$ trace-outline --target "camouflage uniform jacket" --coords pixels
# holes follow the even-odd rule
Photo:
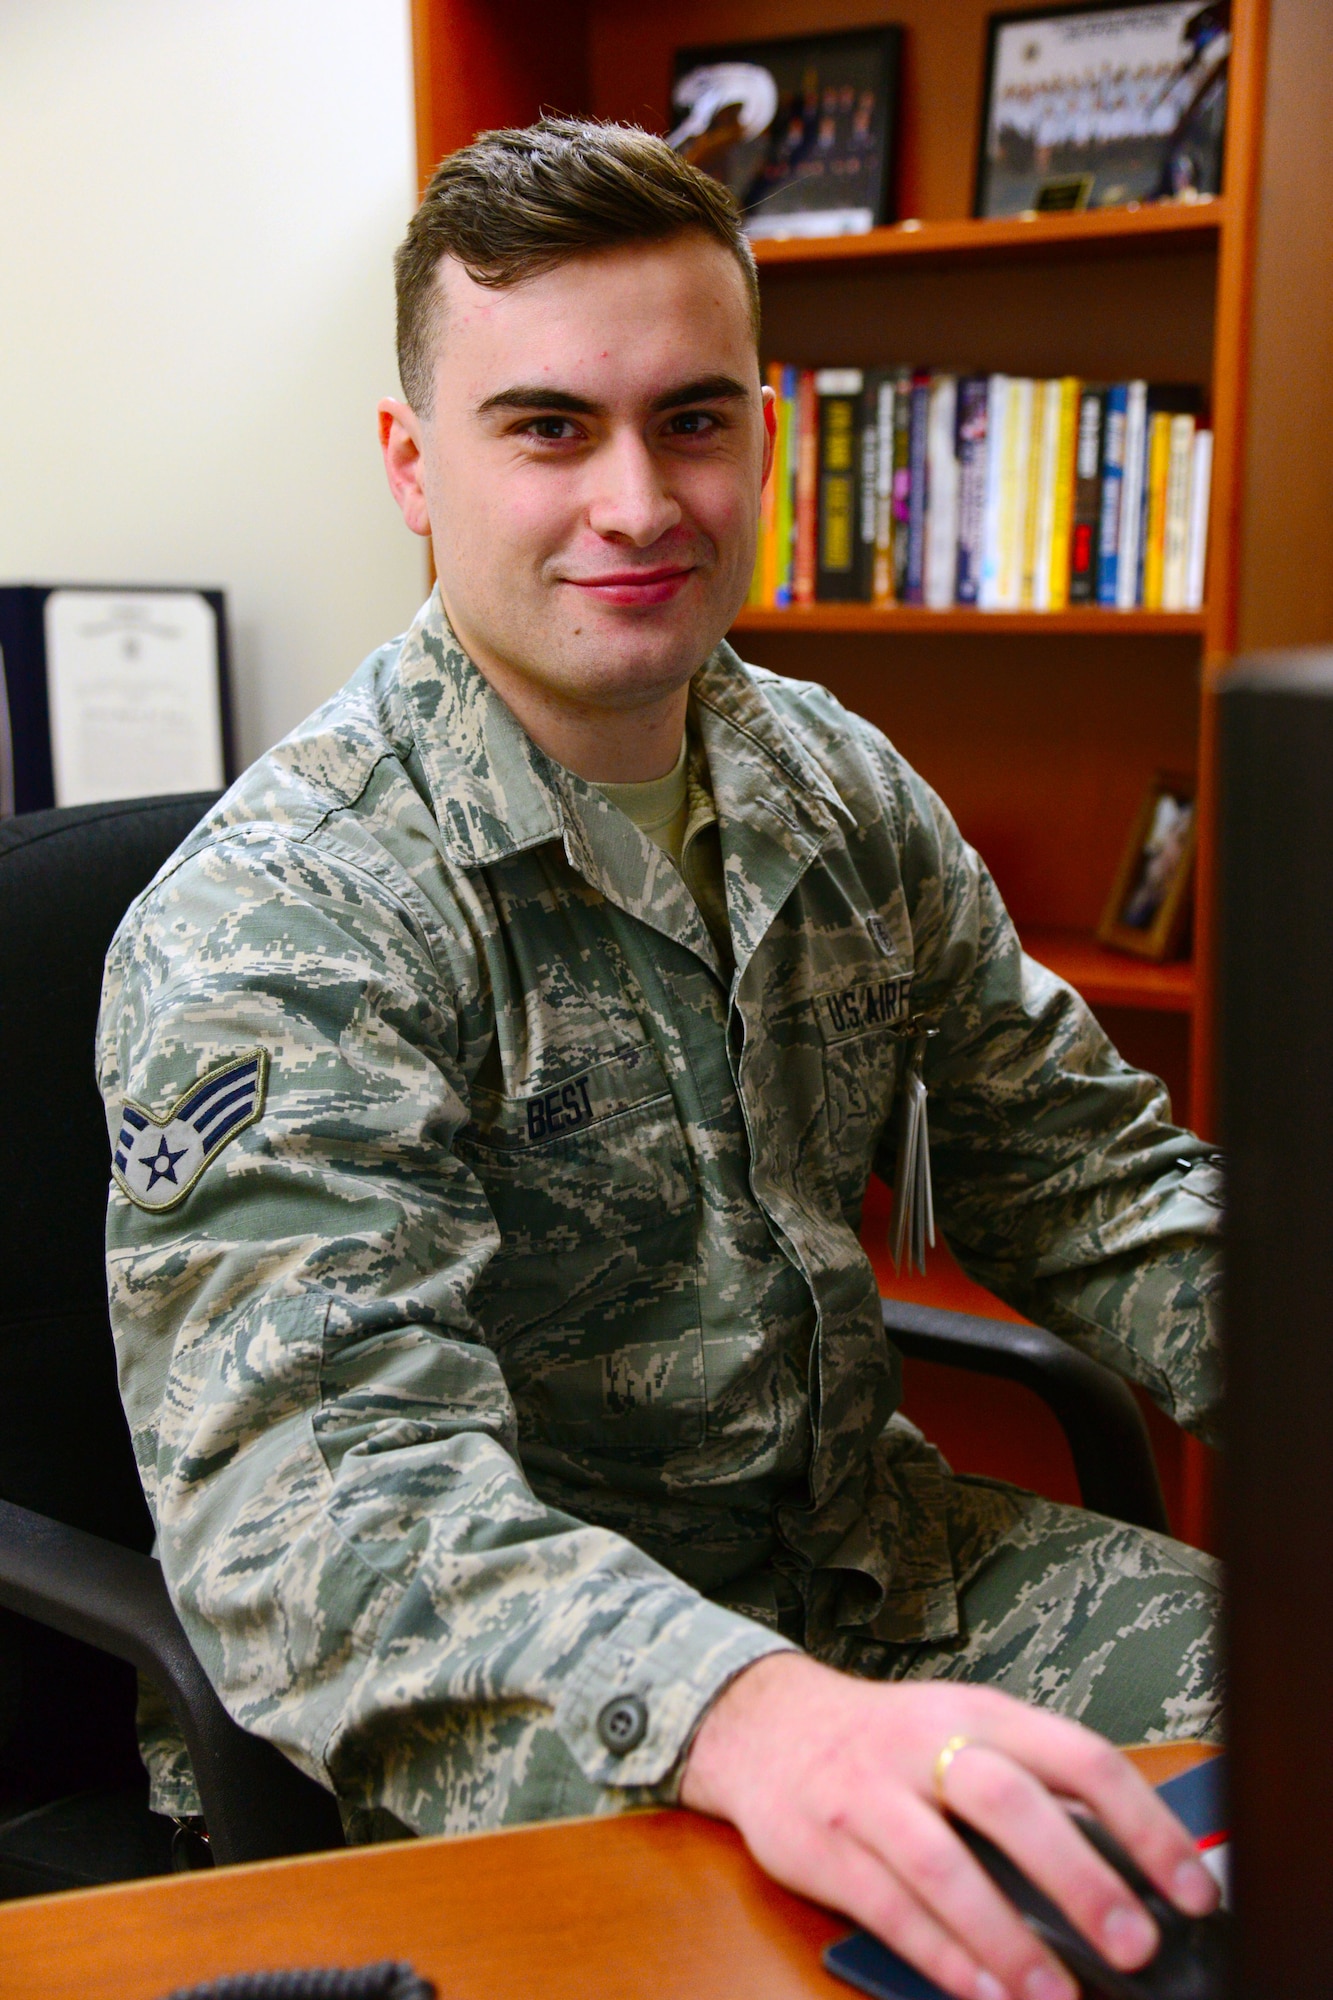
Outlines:
[[[109,955],[98,1055],[117,1165],[109,1206],[109,1273],[121,1382],[167,1580],[191,1638],[231,1711],[337,1790],[346,1810],[427,1831],[628,1805],[670,1793],[696,1722],[729,1677],[787,1639],[860,1631],[877,1641],[942,1639],[959,1623],[942,1462],[895,1412],[900,1381],[856,1228],[869,1172],[892,1173],[891,1118],[908,1016],[927,1017],[937,1211],[958,1254],[986,1283],[1142,1382],[1185,1422],[1205,1422],[1218,1394],[1212,1331],[1216,1176],[1202,1145],[1170,1124],[1161,1086],[1122,1064],[1074,993],[1023,955],[990,879],[936,798],[877,732],[818,689],[747,667],[723,644],[694,678],[693,712],[715,794],[735,966],[729,975],[672,862],[598,791],[541,754],[456,644],[435,596],[405,638],[374,653],[346,688],[239,781],[128,912]],[[994,1534],[1014,1517],[997,1491]]]

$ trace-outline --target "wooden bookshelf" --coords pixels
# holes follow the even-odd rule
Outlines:
[[[820,681],[881,727],[938,790],[989,864],[1031,949],[1083,991],[1128,1056],[1167,1077],[1181,1118],[1210,1129],[1213,1028],[1213,687],[1236,647],[1333,641],[1333,572],[1326,550],[1328,467],[1333,460],[1333,374],[1318,359],[1333,347],[1333,180],[1317,171],[1332,110],[1333,11],[1326,0],[1234,0],[1225,190],[1217,201],[992,221],[970,217],[988,15],[995,0],[678,0],[668,9],[597,0],[413,0],[419,159],[423,182],[438,158],[487,126],[527,123],[544,108],[667,127],[674,48],[896,20],[906,31],[898,224],[860,237],[759,243],[765,357],[806,365],[926,364],[946,370],[1201,382],[1209,389],[1215,438],[1207,601],[1203,613],[986,613],[826,605],[788,612],[745,610],[734,627],[748,657],[778,671]],[[1092,936],[1137,804],[1157,769],[1196,769],[1200,786],[1199,902],[1194,964],[1156,966],[1104,951]],[[1177,1526],[1198,1538],[1204,1519],[1202,1458],[1187,1449],[1165,1477],[1187,1496]]]
[[[1115,611],[1089,606],[1050,612],[1032,610],[994,611],[958,606],[935,610],[916,606],[879,607],[862,603],[820,603],[784,608],[746,606],[732,628],[735,633],[785,632],[822,633],[855,632],[883,634],[918,632],[989,634],[997,630],[1028,635],[1075,634],[1124,638],[1126,630],[1141,635],[1201,636],[1206,629],[1206,612]]]
[[[917,259],[964,258],[971,260],[1056,255],[1099,249],[1112,253],[1123,244],[1170,246],[1215,235],[1223,225],[1227,209],[1224,198],[1210,198],[1189,203],[1134,204],[1123,208],[1088,212],[995,219],[959,218],[929,221],[915,218],[862,234],[823,238],[764,239],[755,245],[756,260],[762,271],[815,264],[827,266],[904,257]]]
[[[1076,988],[1095,1009],[1145,1009],[1188,1016],[1196,998],[1194,968],[1189,961],[1158,963],[1107,948],[1092,936],[1077,931],[1025,926],[1020,933],[1025,951]]]

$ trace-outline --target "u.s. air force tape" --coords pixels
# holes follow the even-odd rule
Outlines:
[[[258,1049],[224,1063],[194,1083],[162,1120],[127,1099],[124,1103],[112,1161],[114,1179],[128,1198],[141,1208],[157,1213],[182,1201],[226,1143],[259,1117],[263,1104],[267,1070],[267,1053]]]

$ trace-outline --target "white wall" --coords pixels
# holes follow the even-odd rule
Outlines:
[[[414,204],[408,0],[4,0],[0,8],[0,581],[221,584],[229,594],[240,757],[247,762],[340,684],[370,648],[404,627],[425,593],[424,545],[406,531],[387,493],[375,440],[374,401],[395,391],[391,254]]]

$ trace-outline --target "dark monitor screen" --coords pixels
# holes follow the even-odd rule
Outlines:
[[[1220,694],[1220,955],[1222,1135],[1228,1158],[1225,1318],[1229,1376],[1224,1521],[1227,1561],[1235,1890],[1241,1962],[1237,1987],[1246,2000],[1305,2000],[1333,1992],[1333,1123],[1333,650],[1254,657],[1228,674]]]

